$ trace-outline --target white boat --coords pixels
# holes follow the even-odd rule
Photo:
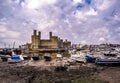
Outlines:
[[[76,61],[76,62],[85,63],[86,62],[85,57],[85,56],[78,54],[75,54],[71,55],[70,59]]]

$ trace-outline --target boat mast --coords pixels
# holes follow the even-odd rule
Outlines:
[[[13,50],[15,46],[15,40],[13,43]]]

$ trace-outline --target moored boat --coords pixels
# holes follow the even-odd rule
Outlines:
[[[9,57],[10,58],[12,57],[10,55],[0,55],[1,58],[3,62],[7,62]]]
[[[44,57],[45,61],[51,61],[52,58],[51,58],[50,54],[45,54]]]
[[[30,60],[31,58],[31,57],[27,55],[23,55],[24,60]]]
[[[35,62],[36,61],[40,60],[40,56],[32,56],[32,58]]]
[[[87,62],[91,62],[91,63],[95,62],[96,58],[95,57],[87,56],[89,55],[85,56],[85,58]]]
[[[96,62],[96,64],[101,65],[106,65],[117,66],[115,65],[120,66],[120,59],[97,59]]]
[[[70,59],[80,63],[85,63],[86,61],[84,56],[79,54],[75,54],[71,55]]]
[[[116,54],[108,53],[103,54],[106,56],[118,56]]]
[[[117,53],[113,51],[114,52],[107,52],[103,54],[106,56],[117,56]]]
[[[8,63],[17,63],[23,61],[24,59],[22,55],[14,55],[12,56],[10,57],[12,58],[8,58]]]

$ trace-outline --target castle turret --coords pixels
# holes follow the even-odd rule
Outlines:
[[[37,34],[37,30],[34,30],[33,33],[33,35],[37,35],[36,32]]]
[[[38,45],[40,46],[41,34],[40,30],[38,33]]]
[[[38,35],[40,38],[41,36],[41,32],[39,30]]]
[[[40,39],[41,33],[39,31],[37,36],[37,30],[34,30],[33,32],[32,39],[32,43],[31,48],[39,48],[40,43]]]
[[[50,39],[52,38],[52,32],[49,33]]]

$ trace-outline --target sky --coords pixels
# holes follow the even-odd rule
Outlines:
[[[73,43],[76,44],[76,43],[85,44],[91,44],[112,43],[116,43],[120,44],[120,10],[119,6],[120,4],[120,0],[0,0],[0,47],[5,47],[12,46],[14,42],[16,46],[22,45],[26,43],[30,43],[31,41],[31,33],[32,35],[34,29],[41,31],[42,35],[42,39],[47,39],[49,36],[49,32],[53,32],[53,35],[58,36],[63,40],[67,39]]]

